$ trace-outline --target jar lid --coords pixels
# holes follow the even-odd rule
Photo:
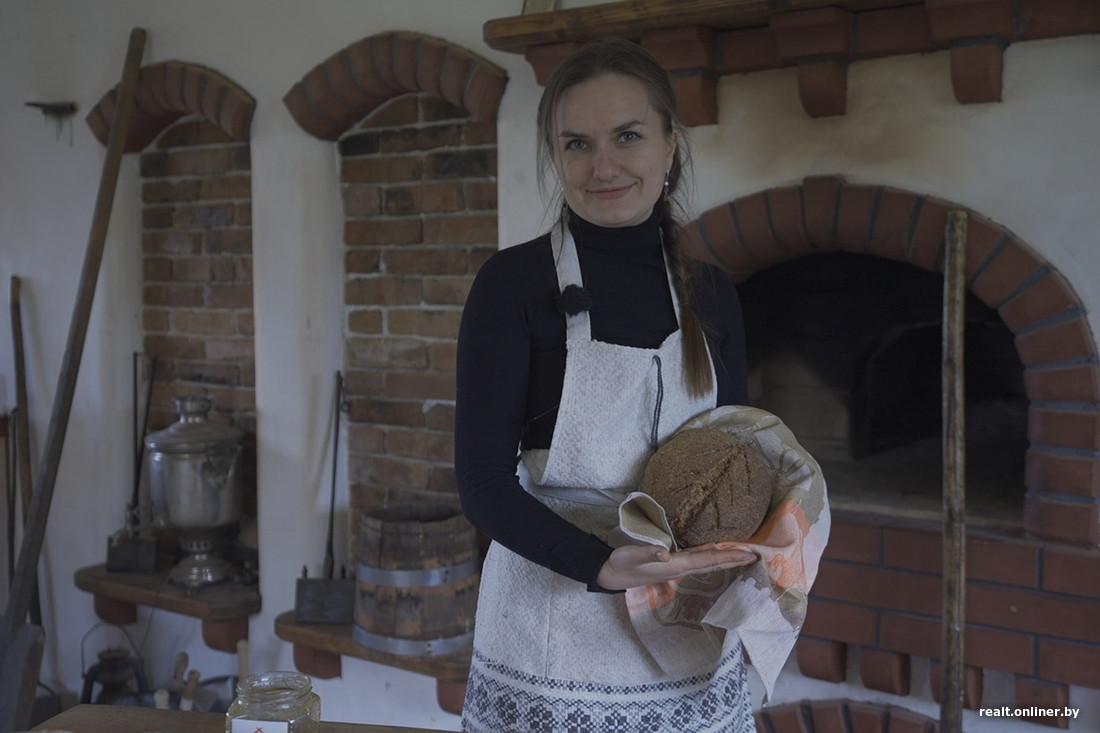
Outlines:
[[[148,449],[166,453],[190,453],[203,452],[212,448],[228,447],[238,443],[243,436],[243,431],[231,426],[207,421],[207,415],[212,405],[211,398],[200,396],[175,397],[175,401],[180,419],[165,429],[151,433],[145,437],[144,442]]]

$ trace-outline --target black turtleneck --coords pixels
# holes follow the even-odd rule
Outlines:
[[[528,559],[597,589],[595,578],[611,550],[605,543],[562,519],[523,490],[516,475],[518,449],[550,447],[565,368],[565,317],[559,309],[559,293],[549,234],[493,254],[478,273],[465,305],[458,343],[455,430],[455,472],[464,511],[473,524],[490,537]],[[647,221],[634,227],[602,228],[572,215],[569,223],[576,242],[584,286],[591,299],[590,314],[593,339],[640,348],[656,348],[677,326],[661,249],[660,214],[657,209]],[[715,268],[700,265],[693,304],[706,330],[718,381],[718,404],[745,404],[746,398],[744,341],[739,302],[732,282]]]

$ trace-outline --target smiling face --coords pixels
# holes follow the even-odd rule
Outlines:
[[[665,177],[672,164],[676,146],[676,134],[667,130],[662,115],[651,105],[645,85],[632,77],[609,73],[572,86],[561,93],[553,115],[552,158],[567,202],[574,212],[591,223],[607,227],[631,226],[646,221],[663,191]]]

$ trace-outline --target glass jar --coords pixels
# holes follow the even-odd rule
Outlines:
[[[312,689],[310,677],[296,672],[274,671],[247,676],[238,683],[237,696],[228,709],[226,716],[225,733],[256,733],[259,729],[265,733],[318,733],[320,717],[320,698]]]

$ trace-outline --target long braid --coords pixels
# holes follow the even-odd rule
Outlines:
[[[683,379],[690,394],[694,397],[702,396],[710,390],[713,384],[713,378],[707,345],[701,322],[693,306],[696,262],[686,254],[679,243],[680,224],[672,216],[672,207],[668,197],[662,197],[659,205],[663,208],[662,241],[669,263],[680,308],[680,321],[684,366]]]

